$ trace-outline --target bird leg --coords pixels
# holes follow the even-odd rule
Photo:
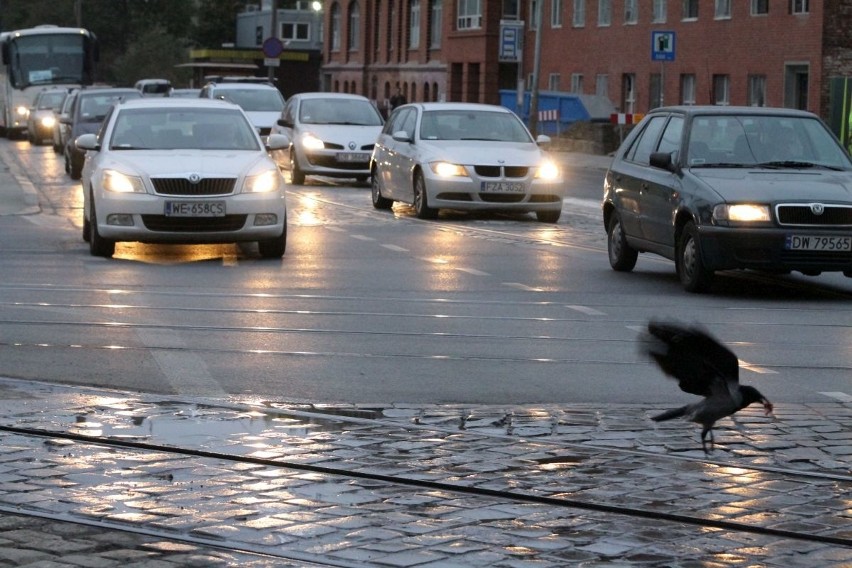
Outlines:
[[[702,447],[705,454],[708,454],[715,449],[715,442],[712,427],[704,427],[701,433]],[[710,449],[708,451],[706,439],[709,433]]]

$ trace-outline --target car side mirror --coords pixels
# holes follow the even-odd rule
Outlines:
[[[267,151],[277,150],[287,148],[289,145],[289,137],[279,134],[271,134],[266,137],[265,144]]]
[[[78,149],[83,151],[90,150],[94,150],[96,151],[100,149],[100,145],[97,140],[97,135],[93,134],[84,134],[79,136],[75,140],[75,144]]]
[[[412,142],[411,136],[405,131],[400,130],[393,133],[392,138],[397,141],[404,142]]]
[[[673,158],[673,152],[655,152],[650,155],[650,166],[673,172],[677,170]]]
[[[60,115],[59,122],[62,124],[68,124],[68,125],[72,124],[72,122],[69,116],[65,115]]]
[[[293,127],[293,123],[291,121],[284,119],[278,119],[277,122],[278,125],[284,127],[291,128]]]
[[[551,142],[551,138],[550,137],[546,135],[541,134],[536,137],[536,143],[538,146],[545,147],[545,148],[550,146]]]

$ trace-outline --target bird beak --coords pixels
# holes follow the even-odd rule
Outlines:
[[[765,399],[763,399],[762,402],[765,410],[765,414],[768,415],[772,414],[774,408],[772,403]]]

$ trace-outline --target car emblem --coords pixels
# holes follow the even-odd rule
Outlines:
[[[190,183],[194,184],[198,184],[201,180],[201,175],[196,173],[190,174],[190,175],[188,179]]]
[[[819,216],[823,214],[825,210],[825,208],[824,204],[820,203],[814,203],[810,204],[810,209],[813,215]]]
[[[350,150],[355,150],[356,146],[356,144],[354,141],[350,141],[352,142],[349,142],[348,146]]]
[[[505,160],[500,159],[499,161],[498,159],[498,163],[503,164],[505,164]]]

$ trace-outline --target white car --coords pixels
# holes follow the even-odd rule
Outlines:
[[[204,101],[197,99],[141,98],[116,104],[105,119],[99,134],[85,134],[75,140],[77,147],[86,152],[82,175],[84,198],[83,239],[89,241],[91,255],[112,257],[117,241],[184,243],[209,243],[257,241],[260,255],[268,258],[281,257],[285,252],[287,231],[284,179],[267,151],[287,145],[279,136],[270,136],[264,144],[243,110],[237,105],[220,101]]]
[[[384,123],[381,115],[373,104],[365,97],[353,94],[314,92],[297,94],[289,98],[280,118],[271,131],[286,136],[290,143],[287,151],[275,151],[272,155],[280,167],[290,171],[292,184],[304,184],[306,174],[340,178],[354,178],[360,181],[366,181],[370,173],[369,164],[374,145]]]
[[[272,127],[281,114],[285,104],[285,99],[279,90],[270,83],[246,80],[242,81],[235,78],[205,84],[199,94],[199,98],[220,99],[237,104],[245,110],[251,122],[263,136],[268,135]]]
[[[371,159],[372,203],[376,209],[390,209],[394,201],[413,204],[416,216],[422,219],[435,219],[440,209],[491,210],[535,213],[541,222],[556,223],[561,215],[564,191],[560,169],[542,147],[550,142],[550,138],[541,134],[536,140],[517,116],[505,107],[472,103],[414,103],[395,108],[378,139]]]

